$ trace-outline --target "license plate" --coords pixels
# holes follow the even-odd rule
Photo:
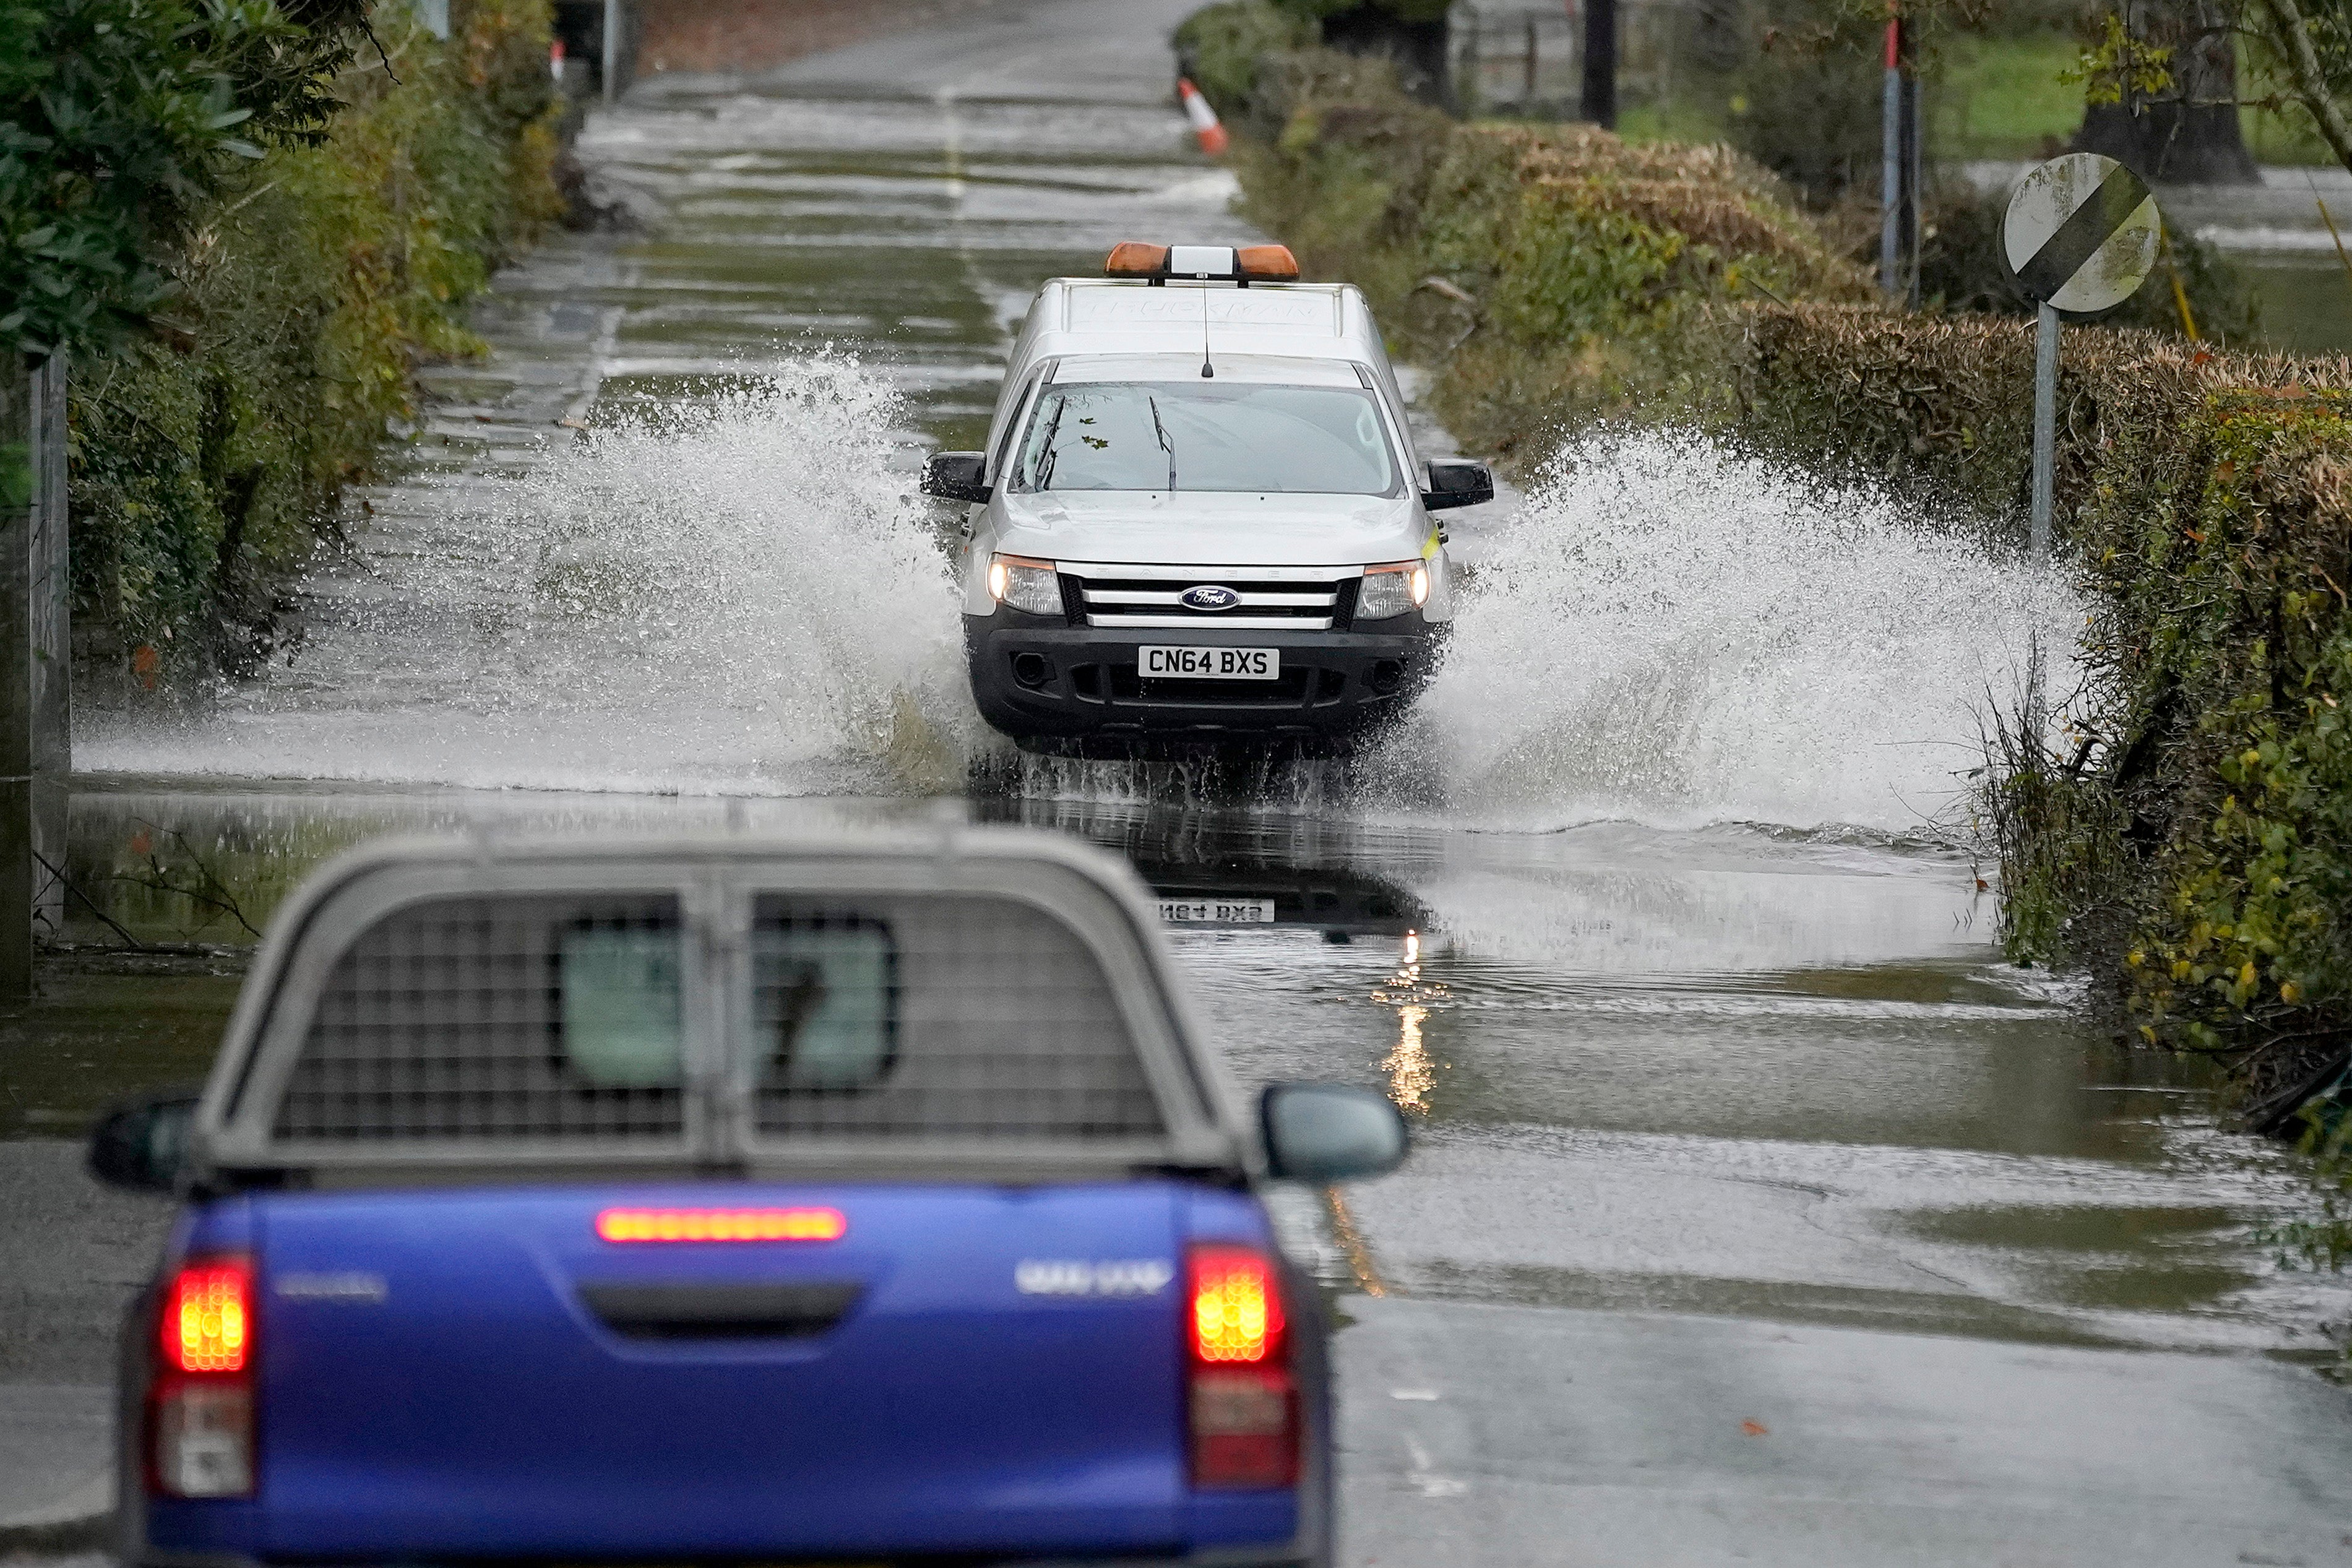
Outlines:
[[[1271,680],[1280,678],[1279,649],[1270,648],[1147,646],[1139,648],[1139,675],[1149,678],[1182,678]]]
[[[1159,917],[1163,923],[1272,923],[1275,920],[1275,905],[1271,900],[1204,900],[1162,899],[1158,901]]]

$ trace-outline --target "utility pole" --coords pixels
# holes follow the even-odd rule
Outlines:
[[[65,360],[54,353],[34,367],[9,353],[0,355],[0,1005],[22,1003],[33,994],[36,925],[57,926],[64,890],[41,862],[62,867],[70,763],[70,678],[67,552]]]
[[[1617,121],[1618,29],[1616,0],[1584,0],[1584,17],[1581,102],[1582,119],[1613,132]]]
[[[1879,281],[1883,292],[1918,305],[1918,216],[1922,161],[1918,121],[1918,85],[1913,70],[1906,31],[1894,0],[1890,0],[1885,35],[1882,117],[1882,211]]]
[[[624,17],[623,0],[604,0],[602,36],[602,52],[601,69],[603,100],[608,105],[616,102],[620,89],[619,78]]]

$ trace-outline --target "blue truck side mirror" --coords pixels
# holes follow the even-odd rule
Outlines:
[[[175,1190],[184,1167],[188,1132],[198,1101],[193,1094],[176,1091],[126,1102],[105,1112],[92,1131],[88,1164],[92,1176],[110,1185],[142,1191],[170,1192]]]
[[[1384,1095],[1361,1087],[1328,1083],[1285,1083],[1269,1086],[1261,1096],[1261,1115],[1270,1174],[1276,1178],[1321,1184],[1378,1176],[1397,1168],[1408,1152],[1408,1131],[1401,1112]]]

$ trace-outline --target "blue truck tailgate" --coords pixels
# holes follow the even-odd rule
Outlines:
[[[750,1555],[955,1550],[1152,1552],[1181,1545],[1185,1474],[1179,1189],[1162,1181],[1028,1187],[698,1184],[273,1194],[258,1197],[261,1554],[272,1557]],[[751,1239],[659,1239],[671,1234],[751,1233]]]

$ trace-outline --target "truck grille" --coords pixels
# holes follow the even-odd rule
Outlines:
[[[1299,568],[1097,565],[1063,562],[1057,569],[1075,584],[1083,624],[1095,627],[1323,631],[1346,624],[1360,567]],[[1226,588],[1238,596],[1235,603],[1222,610],[1193,608],[1181,601],[1189,588],[1210,585]]]

